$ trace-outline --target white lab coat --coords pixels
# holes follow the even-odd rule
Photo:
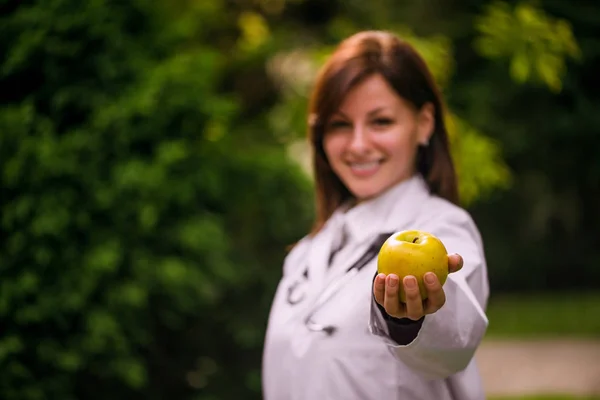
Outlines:
[[[477,367],[473,356],[486,330],[488,322],[485,312],[488,295],[487,268],[481,239],[478,230],[467,212],[438,197],[430,195],[421,175],[416,176],[393,187],[377,198],[360,204],[346,212],[338,210],[315,237],[305,237],[293,248],[284,261],[283,274],[272,304],[265,341],[263,361],[263,394],[265,400],[368,400],[372,399],[439,400],[480,400],[485,398]],[[449,276],[444,288],[447,299],[446,304],[436,313],[426,316],[417,337],[408,345],[398,345],[389,337],[387,325],[372,297],[372,286],[376,268],[376,257],[354,276],[345,273],[347,268],[364,253],[377,235],[406,229],[417,229],[431,232],[443,241],[449,253],[458,253],[465,259],[462,270]],[[304,320],[309,314],[315,324],[336,326],[335,333],[328,335],[322,331],[310,330]],[[330,254],[344,231],[349,242],[335,257],[332,265],[328,267]],[[291,299],[302,298],[297,304],[288,303],[288,290],[299,281]],[[333,293],[318,308],[314,307],[333,286]],[[335,289],[334,282],[346,280]]]

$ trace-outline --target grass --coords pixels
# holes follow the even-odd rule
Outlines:
[[[490,321],[487,336],[493,338],[532,338],[555,337],[600,338],[600,309],[600,293],[560,293],[552,294],[546,293],[538,295],[533,294],[523,295],[503,295],[491,296],[488,307],[488,316]],[[551,400],[570,399],[559,397],[555,398],[538,398]],[[534,397],[529,399],[539,399]]]

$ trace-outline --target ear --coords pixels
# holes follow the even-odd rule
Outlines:
[[[420,145],[427,146],[429,143],[430,138],[433,133],[435,126],[435,109],[432,103],[425,103],[418,112],[417,119],[417,128],[418,142]]]

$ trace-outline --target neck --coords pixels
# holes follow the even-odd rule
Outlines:
[[[351,208],[363,203],[373,200],[383,195],[392,189],[414,178],[418,174],[414,173],[406,178],[400,180],[389,186],[385,188],[379,192],[371,196],[360,198],[352,197],[348,202],[348,209],[352,209]]]

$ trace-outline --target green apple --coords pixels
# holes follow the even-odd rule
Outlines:
[[[446,281],[448,274],[448,256],[447,251],[443,243],[431,233],[415,230],[408,230],[392,234],[383,244],[379,252],[377,262],[378,273],[395,274],[399,277],[401,283],[405,277],[411,275],[415,277],[418,283],[422,299],[426,300],[427,294],[423,280],[425,273],[432,272],[437,276],[442,286]],[[399,293],[401,302],[406,303],[406,298],[402,283],[400,285]]]

